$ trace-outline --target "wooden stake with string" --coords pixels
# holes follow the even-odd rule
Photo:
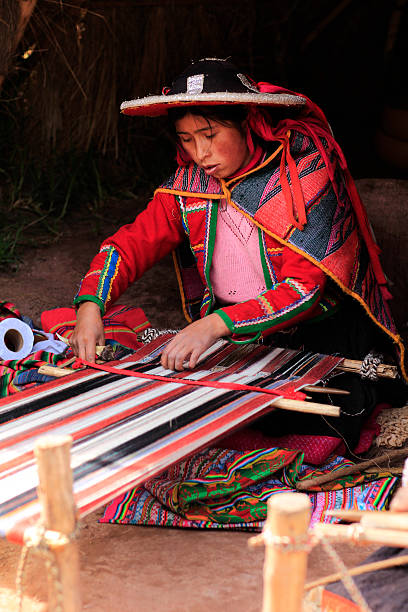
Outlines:
[[[308,529],[311,513],[311,504],[307,495],[295,493],[283,493],[269,498],[266,523],[262,534],[249,540],[249,546],[265,545],[264,577],[263,608],[261,612],[301,612],[309,546]]]
[[[41,506],[41,516],[39,525],[31,529],[26,530],[25,539],[37,543],[30,545],[45,549],[49,563],[49,611],[77,612],[81,611],[79,556],[78,544],[76,540],[77,522],[77,516],[73,494],[73,480],[70,462],[70,451],[72,440],[70,436],[46,436],[38,440],[34,450],[37,463],[39,479],[38,494]]]

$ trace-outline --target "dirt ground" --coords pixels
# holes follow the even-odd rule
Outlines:
[[[95,612],[158,612],[162,610],[169,612],[221,612],[260,611],[262,598],[262,568],[264,552],[261,548],[249,549],[247,544],[250,534],[244,533],[177,530],[144,527],[97,524],[102,509],[85,518],[82,522],[80,539],[83,610]],[[130,201],[118,203],[113,212],[109,205],[99,211],[100,218],[74,216],[66,222],[57,241],[46,247],[25,250],[19,270],[13,273],[0,272],[0,298],[13,302],[39,326],[40,315],[43,310],[70,305],[79,282],[102,239],[134,215],[135,203]],[[175,328],[183,325],[177,289],[172,270],[172,264],[169,258],[151,271],[122,297],[119,302],[143,307],[154,326]],[[30,555],[24,576],[24,612],[44,612],[47,608],[47,582],[43,561],[38,557]],[[20,548],[1,540],[0,545],[0,611],[11,612],[17,610],[15,580]],[[313,579],[334,571],[323,551],[314,548],[309,558],[308,578]],[[337,549],[349,567],[359,562],[372,551],[373,547],[360,548],[353,545],[338,545]]]

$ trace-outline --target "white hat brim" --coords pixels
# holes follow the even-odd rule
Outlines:
[[[168,109],[183,106],[196,106],[233,104],[252,105],[279,107],[301,107],[305,105],[306,99],[300,96],[282,93],[277,94],[271,93],[246,93],[224,92],[216,92],[214,93],[159,95],[155,95],[122,102],[120,109],[123,114],[129,115],[152,116],[158,116],[167,114]]]

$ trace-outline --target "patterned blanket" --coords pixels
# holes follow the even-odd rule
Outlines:
[[[185,460],[174,465],[159,476],[146,481],[144,485],[119,496],[106,507],[100,522],[172,527],[231,529],[256,531],[261,529],[266,515],[267,501],[270,496],[281,492],[296,491],[296,483],[301,480],[336,471],[353,462],[337,456],[327,464],[316,469],[303,463],[304,456],[300,451],[272,448],[247,452],[213,448],[198,453]],[[338,509],[381,510],[385,508],[399,478],[379,473],[355,474],[337,480],[309,494],[312,505],[311,525],[317,522],[337,522],[336,518],[327,516],[327,510]]]

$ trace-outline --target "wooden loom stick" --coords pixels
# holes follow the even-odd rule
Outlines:
[[[265,544],[264,579],[263,605],[262,612],[297,612],[301,610],[306,573],[308,552],[306,542],[311,512],[311,504],[307,495],[294,493],[282,493],[282,494],[270,497],[267,503],[268,509],[266,522],[262,536]]]
[[[393,467],[388,467],[381,470],[382,472],[386,472],[390,474],[391,475],[402,475],[404,469],[400,466],[391,466]],[[371,467],[373,468],[367,468],[364,472],[370,473],[374,473],[378,472],[378,468],[377,468]]]
[[[352,372],[359,373],[361,368],[362,361],[357,360],[345,359],[334,369],[346,372]],[[385,378],[391,378],[395,379],[398,375],[398,371],[397,367],[387,364],[379,364],[377,370],[377,376]]]
[[[315,478],[311,478],[298,482],[296,486],[297,490],[307,490],[315,486],[325,484],[340,477],[346,476],[360,471],[364,471],[365,468],[381,463],[383,463],[391,459],[407,455],[407,449],[397,449],[399,450],[390,451],[380,456],[349,466],[347,466],[332,473],[323,475]]]
[[[339,541],[351,541],[357,544],[375,544],[396,547],[408,547],[408,531],[368,527],[364,527],[358,523],[346,525],[338,524],[329,524],[317,523],[311,532],[319,538],[327,538]]]
[[[334,369],[339,371],[360,373],[362,361],[358,360],[345,359]],[[387,364],[379,364],[377,368],[377,374],[379,377],[392,378],[396,378],[398,375],[398,367]],[[100,355],[107,346],[101,345],[96,345],[96,355],[100,356]],[[338,389],[330,389],[330,393],[334,394],[349,393]],[[69,340],[57,334],[58,338],[69,346]],[[317,393],[317,389],[329,389],[322,387],[313,387],[313,388]],[[312,390],[313,386],[303,388],[307,391]]]
[[[360,522],[361,526],[384,528],[408,531],[408,512],[378,511],[361,511],[333,510],[331,511],[327,511],[327,516],[335,516],[343,520],[351,522]]]
[[[279,398],[273,402],[273,407],[274,407],[286,410],[291,410],[299,412],[338,417],[340,416],[340,407],[313,402]]]
[[[337,509],[333,510],[327,510],[326,513],[329,516],[334,516],[348,522],[359,522],[366,511],[367,512],[374,512],[376,511],[350,510]]]
[[[39,367],[38,372],[39,374],[43,374],[49,376],[53,376],[57,378],[66,376],[75,372],[78,371],[68,367],[60,367],[47,365],[43,365]]]
[[[323,393],[337,395],[350,395],[350,391],[345,390],[336,388],[316,386],[310,385],[308,385],[302,388],[303,391],[308,392]]]
[[[73,479],[70,464],[70,451],[72,440],[70,436],[44,436],[37,441],[34,452],[36,457],[39,479],[38,495],[41,505],[41,524],[44,529],[48,545],[54,555],[59,576],[57,578],[61,590],[59,594],[55,582],[49,579],[50,591],[50,610],[57,610],[62,608],[63,612],[80,612],[81,608],[80,589],[79,556],[78,545],[75,539],[76,521],[76,510],[73,495]],[[55,535],[54,545],[46,533]],[[57,599],[60,593],[62,602]]]
[[[381,528],[397,530],[408,531],[408,512],[374,512],[372,513],[368,513],[361,518],[360,523],[363,527]]]
[[[376,571],[402,565],[408,564],[408,555],[401,555],[375,562],[369,563],[348,569],[348,574],[352,576],[356,576],[373,571]],[[317,587],[342,580],[342,575],[339,571],[338,573],[334,573],[310,582],[305,585],[305,590],[307,591]]]
[[[333,516],[349,522],[356,522],[361,520],[364,516],[369,515],[379,515],[400,516],[400,515],[408,517],[408,512],[402,512],[389,510],[385,511],[377,510],[354,510],[335,509],[331,510],[327,510],[326,513],[329,516]]]

